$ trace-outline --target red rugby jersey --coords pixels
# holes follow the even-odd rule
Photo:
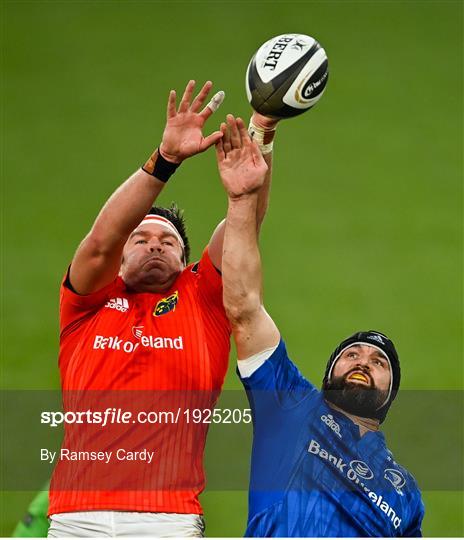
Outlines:
[[[203,453],[208,423],[194,423],[185,411],[194,408],[204,410],[213,406],[221,388],[227,369],[230,346],[230,328],[222,303],[222,280],[205,250],[199,263],[187,267],[167,292],[160,294],[130,292],[120,277],[100,291],[84,296],[77,295],[63,284],[60,297],[60,353],[59,358],[64,410],[73,412],[114,410],[131,414],[131,421],[104,425],[89,422],[86,418],[80,423],[66,424],[64,440],[51,482],[49,514],[102,509],[153,512],[203,513],[197,497],[204,487]],[[140,412],[169,411],[167,416],[152,425],[134,420]],[[141,458],[144,450],[153,452],[152,462]],[[135,455],[132,461],[126,458]]]

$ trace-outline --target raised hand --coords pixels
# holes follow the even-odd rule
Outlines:
[[[227,115],[227,124],[221,123],[221,129],[222,137],[216,143],[216,152],[219,171],[224,186],[230,198],[237,198],[257,191],[263,184],[268,167],[256,143],[251,141],[242,118],[235,119],[233,115]]]
[[[167,120],[160,148],[161,155],[170,162],[179,163],[191,156],[203,152],[216,143],[223,136],[221,131],[216,131],[204,138],[202,130],[206,121],[222,102],[224,98],[224,92],[218,92],[206,106],[199,112],[212,87],[211,81],[205,83],[197,96],[191,101],[196,81],[191,80],[187,85],[177,111],[176,107],[176,92],[172,89],[169,95],[167,109]]]

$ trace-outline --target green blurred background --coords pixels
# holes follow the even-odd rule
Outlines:
[[[166,97],[171,88],[182,89],[189,78],[210,79],[227,94],[222,110],[208,123],[211,132],[227,112],[249,117],[244,88],[244,75],[248,60],[261,43],[278,33],[299,32],[315,36],[328,52],[330,75],[325,96],[313,111],[280,125],[275,147],[275,165],[271,207],[262,232],[266,304],[285,337],[292,357],[311,380],[319,383],[328,354],[340,339],[358,329],[376,328],[393,336],[402,357],[403,389],[463,390],[462,327],[462,2],[447,1],[199,2],[101,1],[2,1],[3,122],[2,127],[2,276],[3,280],[1,384],[3,389],[49,389],[58,387],[57,351],[58,285],[77,245],[109,194],[147,157],[159,142],[164,123]],[[194,258],[198,256],[225,210],[225,197],[217,175],[213,151],[185,163],[163,194],[161,203],[177,202],[186,210]],[[246,524],[247,492],[206,492],[203,498],[209,536],[242,536]],[[463,536],[463,492],[424,492],[426,511],[423,532],[429,536]],[[2,498],[0,534],[8,536],[34,494],[8,491]],[[225,388],[240,388],[231,364]],[[448,411],[454,422],[462,421],[462,411]]]

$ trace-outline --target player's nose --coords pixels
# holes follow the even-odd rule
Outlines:
[[[163,248],[162,244],[156,239],[152,239],[148,244],[150,252],[152,253],[157,252],[161,252]]]
[[[357,362],[358,365],[368,369],[370,364],[368,355],[364,354],[362,354],[358,357]]]

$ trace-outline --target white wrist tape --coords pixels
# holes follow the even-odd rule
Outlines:
[[[248,129],[248,132],[252,140],[257,142],[262,154],[265,155],[273,151],[273,141],[275,134],[275,128],[267,130],[263,128],[256,126],[253,122],[251,118]]]

